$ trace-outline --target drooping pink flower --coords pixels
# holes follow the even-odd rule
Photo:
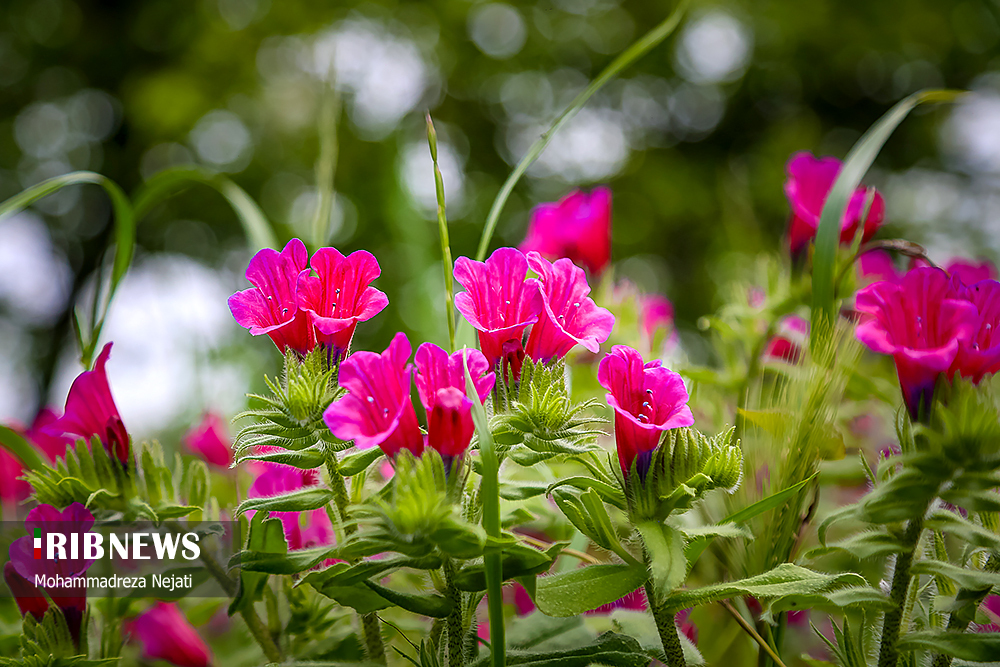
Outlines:
[[[526,238],[518,248],[523,252],[536,251],[552,261],[565,257],[590,271],[595,276],[601,274],[610,263],[611,249],[611,190],[606,187],[597,187],[588,194],[580,190],[575,190],[557,203],[546,203],[538,205],[532,210]]]
[[[640,327],[644,337],[644,342],[651,352],[655,353],[653,347],[661,331],[664,333],[661,351],[666,352],[673,348],[677,342],[677,332],[674,326],[674,311],[672,303],[664,296],[656,294],[642,295],[639,299],[640,312],[639,317]]]
[[[77,541],[83,543],[82,534],[89,532],[94,522],[94,516],[80,503],[73,503],[61,512],[51,505],[43,504],[32,509],[24,520],[28,535],[17,539],[9,547],[10,562],[18,575],[29,582],[34,582],[36,575],[56,578],[62,581],[82,575],[94,561],[79,557],[73,558],[70,549],[66,549],[66,558],[34,559],[34,543],[33,538],[36,528],[41,531],[44,546],[47,542],[45,536],[50,530],[67,535],[67,544],[73,540],[72,534],[78,534]],[[73,586],[69,587],[52,586],[43,588],[62,612],[74,641],[79,644],[82,618],[86,608],[86,588]],[[31,601],[32,609],[41,608],[37,601]]]
[[[179,667],[206,667],[214,661],[210,649],[180,610],[176,603],[169,603],[158,601],[149,609],[126,624],[126,630],[142,644],[142,656],[146,661],[163,660]]]
[[[340,365],[339,383],[348,390],[347,394],[330,405],[324,413],[324,421],[336,437],[346,441],[353,440],[356,446],[362,449],[379,446],[387,456],[393,457],[403,448],[417,455],[422,452],[424,444],[410,396],[410,379],[414,368],[408,363],[411,353],[411,346],[405,334],[399,332],[382,354],[364,351],[355,352]]]
[[[57,458],[62,457],[69,446],[73,444],[74,439],[62,434],[54,435],[47,431],[47,427],[58,420],[58,415],[50,407],[43,407],[36,415],[30,427],[23,431],[24,437],[41,450],[51,462],[55,462]]]
[[[598,381],[607,391],[606,400],[615,413],[615,434],[620,464],[624,474],[629,475],[634,464],[643,479],[648,468],[653,451],[657,446],[663,431],[693,425],[694,419],[688,404],[688,393],[679,374],[661,366],[659,359],[644,364],[641,355],[632,348],[620,345],[613,347],[610,353],[601,360],[598,370]]]
[[[212,412],[206,412],[203,416],[201,422],[186,433],[182,440],[188,449],[204,458],[208,463],[223,468],[228,468],[232,459],[232,453],[228,434],[225,422],[219,414]]]
[[[123,423],[111,393],[106,370],[106,364],[110,355],[112,342],[104,346],[95,363],[93,370],[82,372],[74,381],[68,393],[64,414],[41,429],[44,433],[54,437],[61,437],[68,433],[89,441],[93,436],[99,437],[105,448],[123,463],[128,463],[130,442],[128,433]]]
[[[997,280],[998,276],[997,267],[987,259],[980,262],[962,258],[954,258],[945,265],[945,270],[950,276],[958,278],[961,283],[968,286],[986,280]]]
[[[475,430],[471,412],[472,402],[462,391],[454,387],[447,387],[437,391],[434,402],[427,412],[428,426],[427,444],[441,454],[446,470],[450,470],[452,460],[462,455],[470,442]]]
[[[809,322],[803,318],[796,315],[791,315],[782,319],[779,324],[777,334],[768,341],[764,354],[765,359],[783,361],[793,364],[798,363],[809,336]]]
[[[792,256],[798,255],[816,235],[822,210],[827,198],[842,167],[841,161],[832,157],[817,158],[808,152],[800,152],[793,155],[786,166],[787,179],[784,187],[792,212],[789,228],[789,243]],[[860,224],[867,198],[866,187],[858,187],[852,195],[842,218],[840,241],[849,245],[853,240]],[[863,241],[869,240],[882,224],[885,212],[885,204],[881,195],[876,191],[867,217],[864,222]]]
[[[306,271],[298,276],[298,303],[301,310],[309,313],[317,341],[329,349],[333,358],[340,358],[346,355],[358,322],[370,320],[388,305],[388,299],[384,293],[369,285],[380,275],[380,267],[375,257],[370,252],[359,250],[345,257],[336,248],[326,247],[318,250],[309,261],[318,276],[312,276]]]
[[[1000,304],[1000,282],[986,279],[968,286],[959,284],[959,294],[975,306],[979,315],[978,326],[971,338],[960,342],[959,349],[950,371],[951,376],[957,373],[977,384],[987,375],[1000,371]]]
[[[323,508],[317,510],[302,512],[269,512],[269,518],[276,518],[281,521],[289,551],[334,543],[333,524]],[[301,470],[292,466],[268,462],[260,462],[255,469],[258,473],[247,493],[248,498],[270,497],[318,485],[320,480],[316,470]]]
[[[524,355],[522,340],[525,329],[537,321],[542,309],[542,300],[537,279],[526,279],[528,264],[523,254],[514,248],[498,248],[484,263],[460,256],[455,262],[454,277],[467,291],[455,295],[455,303],[458,310],[479,333],[480,348],[491,368],[505,359],[505,373],[509,370],[517,380]]]
[[[19,479],[24,473],[24,467],[19,458],[4,448],[0,447],[0,501],[3,505],[6,514],[10,506],[27,498],[31,492],[31,487],[26,481]]]
[[[419,346],[415,356],[416,373],[415,380],[421,402],[425,409],[430,410],[434,403],[439,390],[451,387],[458,388],[465,396],[466,384],[463,358],[467,359],[468,367],[480,401],[484,402],[492,390],[495,383],[496,376],[486,358],[480,351],[472,349],[460,350],[450,355],[443,349],[431,343],[424,343]]]
[[[307,312],[299,309],[296,295],[299,276],[308,272],[308,252],[300,239],[291,239],[280,253],[270,248],[261,249],[251,260],[246,270],[246,278],[255,287],[233,294],[228,301],[230,310],[238,323],[249,330],[253,336],[267,334],[283,354],[289,348],[304,355],[314,348],[316,343],[314,331]]]
[[[41,620],[49,607],[49,603],[43,592],[30,581],[18,574],[12,561],[4,564],[3,573],[4,579],[7,585],[15,599],[22,617],[30,613],[37,620]]]
[[[858,259],[857,268],[858,276],[861,283],[866,284],[879,281],[899,282],[905,273],[897,270],[891,254],[883,249],[878,248],[862,253]]]
[[[916,419],[930,406],[937,377],[951,366],[963,341],[969,341],[975,335],[979,319],[976,307],[958,294],[945,272],[937,268],[923,267],[909,271],[899,283],[877,282],[859,291],[856,298],[856,309],[864,315],[856,330],[856,337],[871,349],[894,357],[903,397],[912,418]]]
[[[616,318],[609,311],[596,305],[589,296],[590,290],[584,271],[567,259],[560,259],[552,264],[536,252],[529,252],[527,256],[529,267],[539,275],[543,308],[538,321],[532,328],[525,349],[526,355],[536,362],[547,362],[555,358],[563,358],[577,343],[592,353],[598,352],[601,344],[609,338]]]

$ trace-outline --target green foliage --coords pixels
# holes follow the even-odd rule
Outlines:
[[[88,659],[85,645],[78,648],[71,635],[67,622],[62,612],[58,607],[52,606],[46,612],[42,620],[38,621],[30,614],[24,617],[20,642],[21,654],[19,658],[0,657],[0,664],[4,667],[109,667],[118,663],[118,658],[94,660]],[[82,622],[83,633],[85,634],[89,615],[85,613]]]
[[[529,583],[526,588],[540,610],[549,616],[564,617],[577,615],[615,601],[639,588],[650,577],[644,564],[618,564],[596,565],[539,578],[534,584]]]
[[[900,651],[926,650],[954,657],[962,660],[979,663],[990,663],[1000,661],[1000,633],[962,633],[937,630],[926,630],[908,633],[899,642]]]
[[[600,636],[590,645],[554,651],[534,652],[512,650],[507,652],[507,664],[529,667],[587,667],[594,664],[609,665],[617,667],[644,667],[649,664],[652,656],[640,646],[636,640],[627,636],[609,632]],[[489,664],[486,658],[472,664],[476,667],[484,667]]]

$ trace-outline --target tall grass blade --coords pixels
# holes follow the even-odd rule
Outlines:
[[[437,143],[437,137],[431,116],[427,113],[426,118],[428,143],[432,159],[436,189],[437,211],[437,216],[444,274],[446,304],[445,309],[447,319],[449,339],[449,352],[455,352],[455,325],[453,271],[454,269],[450,246],[450,242],[445,205],[445,195],[442,175],[438,164]]]
[[[315,177],[318,194],[314,218],[312,222],[311,239],[313,248],[317,249],[328,244],[330,233],[330,219],[336,194],[334,183],[339,149],[337,131],[341,107],[341,99],[334,82],[330,81],[325,88],[318,119],[319,153],[315,167]]]

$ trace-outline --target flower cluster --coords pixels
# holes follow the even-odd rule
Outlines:
[[[518,249],[526,253],[534,251],[549,259],[566,258],[588,270],[594,276],[600,275],[609,265],[611,257],[611,190],[600,186],[588,194],[577,189],[558,202],[540,204],[532,210],[526,237]]]
[[[345,257],[335,248],[321,248],[310,258],[303,242],[293,238],[281,252],[266,248],[258,252],[251,260],[246,271],[246,277],[255,287],[235,294],[228,300],[233,317],[253,335],[267,334],[283,353],[287,348],[304,355],[319,345],[323,346],[332,360],[339,360],[348,353],[357,322],[370,320],[388,305],[387,295],[369,285],[380,275],[380,268],[374,256],[366,251],[357,251]]]

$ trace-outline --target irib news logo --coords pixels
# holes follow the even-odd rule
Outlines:
[[[184,533],[136,532],[119,535],[113,532],[106,535],[98,532],[75,532],[65,533],[52,531],[44,533],[44,548],[42,530],[35,526],[33,537],[33,555],[35,560],[45,559],[50,560],[82,559],[92,561],[115,556],[124,560],[175,560],[179,557],[184,560],[193,561],[201,557],[200,535],[193,532]],[[104,545],[107,536],[107,549]]]

